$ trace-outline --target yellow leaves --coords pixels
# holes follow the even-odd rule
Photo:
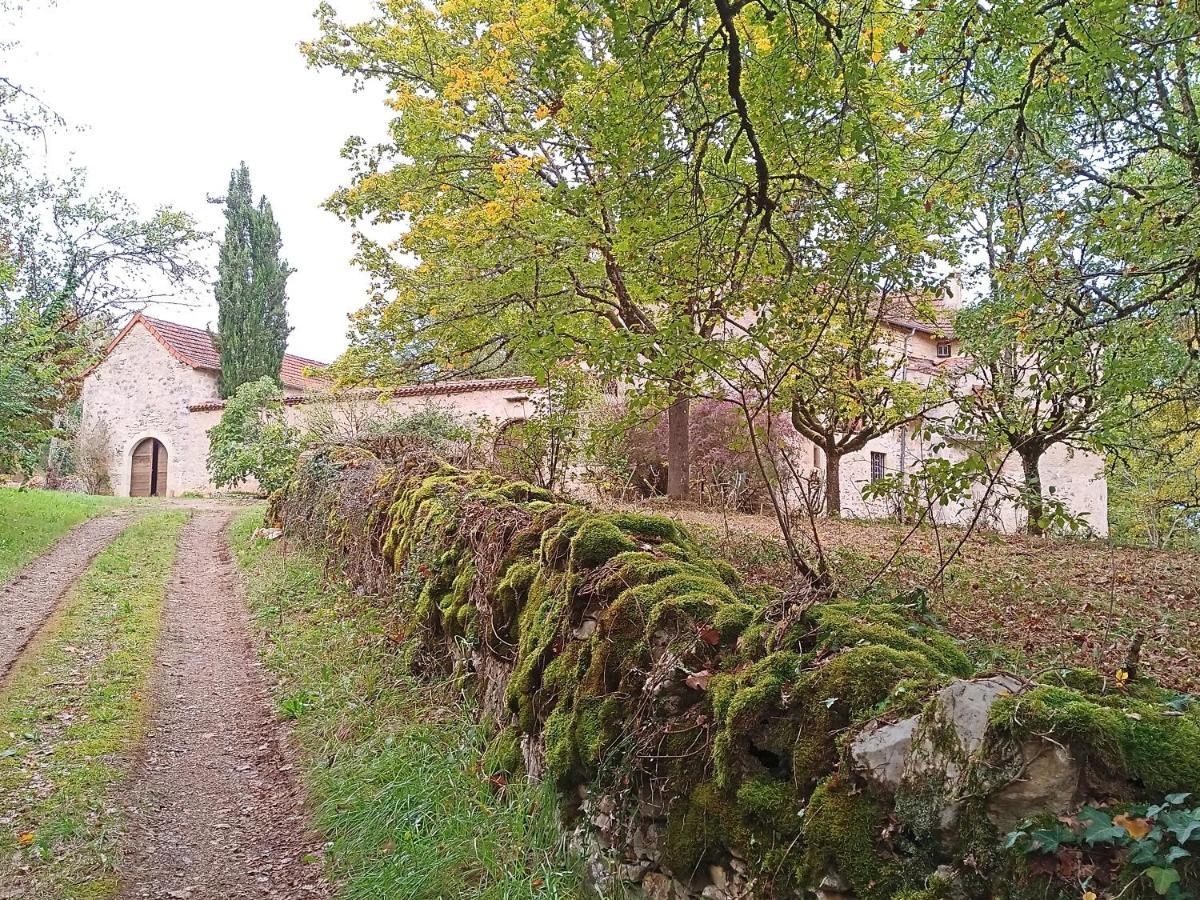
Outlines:
[[[485,203],[482,210],[485,220],[490,224],[497,225],[510,218],[510,210],[505,204],[492,200]]]
[[[18,844],[23,847],[27,847],[33,844],[36,839],[36,832],[23,832],[18,837]]]
[[[1125,829],[1125,830],[1133,840],[1140,840],[1145,837],[1150,833],[1152,827],[1150,821],[1145,818],[1138,818],[1130,817],[1124,814],[1121,814],[1113,817],[1113,824]]]
[[[1128,671],[1123,668],[1118,668],[1115,673],[1115,678],[1118,686],[1123,687],[1127,684],[1129,677]]]
[[[884,55],[883,36],[883,30],[881,27],[873,26],[864,29],[862,36],[864,45],[870,48],[872,62],[877,64],[882,60]]]
[[[1081,900],[1097,900],[1097,895],[1094,891],[1085,891],[1082,895]]]
[[[531,157],[516,156],[493,163],[492,170],[496,181],[500,184],[515,180],[519,180],[530,172],[538,160]]]

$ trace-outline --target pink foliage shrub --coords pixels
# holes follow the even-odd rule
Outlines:
[[[757,462],[743,412],[736,404],[715,399],[700,399],[692,402],[690,412],[690,485],[694,497],[701,502],[744,509],[756,509],[767,500],[763,475]],[[629,473],[629,489],[640,497],[664,494],[666,489],[668,434],[667,414],[661,413],[652,422],[625,431],[612,448]],[[776,448],[792,428],[784,416],[775,415],[768,430],[766,416],[761,415],[755,425],[761,451],[772,478]]]

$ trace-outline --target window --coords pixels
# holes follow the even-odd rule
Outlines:
[[[950,341],[941,341],[937,343],[936,354],[938,358],[950,358],[952,354],[952,346]]]
[[[871,469],[870,480],[874,482],[878,481],[885,477],[886,473],[886,454],[878,452],[871,452]]]
[[[813,467],[819,469],[821,466],[821,453],[820,449],[817,445],[813,445],[813,461],[812,463]]]

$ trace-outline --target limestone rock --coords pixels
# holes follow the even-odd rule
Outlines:
[[[948,833],[956,826],[962,798],[978,791],[981,785],[993,792],[988,801],[988,816],[1000,831],[1009,829],[1025,817],[1038,812],[1065,812],[1078,798],[1080,767],[1065,748],[1036,738],[1017,748],[996,748],[992,753],[999,758],[981,761],[992,707],[1002,697],[1022,692],[1025,684],[1007,675],[988,678],[956,681],[941,689],[921,714],[895,723],[879,721],[866,725],[851,742],[850,755],[860,774],[886,793],[896,795],[901,806],[919,804],[924,825]],[[979,776],[967,785],[973,771]]]
[[[1018,777],[990,797],[988,808],[988,816],[999,831],[1004,832],[1012,829],[1033,811],[1043,811],[1059,814],[1065,813],[1076,804],[1081,772],[1079,765],[1065,747],[1040,739],[1026,741],[1019,749],[1021,766]]]
[[[868,778],[889,793],[893,793],[899,785],[911,750],[913,735],[920,717],[914,716],[895,723],[878,721],[868,724],[852,741],[850,751],[854,763]]]

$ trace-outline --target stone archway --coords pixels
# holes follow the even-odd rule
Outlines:
[[[167,493],[168,453],[164,444],[156,438],[148,437],[139,442],[134,449],[131,460],[129,496],[134,497],[165,497]]]

